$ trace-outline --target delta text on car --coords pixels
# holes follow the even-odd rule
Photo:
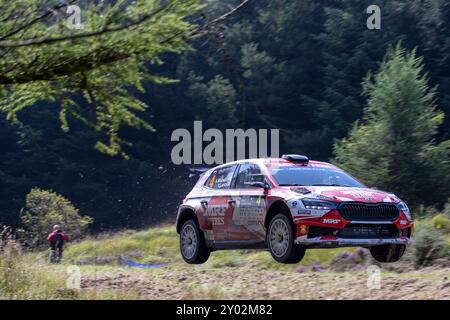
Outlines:
[[[178,209],[176,228],[180,236],[180,249],[182,257],[187,263],[196,264],[206,262],[212,251],[226,249],[268,249],[275,260],[282,263],[296,263],[300,261],[308,248],[330,248],[350,246],[357,246],[369,248],[372,255],[378,262],[395,262],[401,258],[412,239],[413,229],[413,218],[406,204],[394,194],[369,188],[341,169],[329,163],[309,160],[305,155],[284,155],[280,158],[273,158],[242,160],[224,164],[208,170],[200,178]]]

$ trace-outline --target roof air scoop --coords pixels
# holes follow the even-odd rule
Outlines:
[[[304,165],[307,165],[309,161],[309,159],[307,156],[294,154],[286,154],[281,156],[281,158],[295,163],[300,163]]]

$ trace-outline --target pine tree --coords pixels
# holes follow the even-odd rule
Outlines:
[[[413,205],[441,203],[447,199],[450,174],[449,166],[450,140],[436,145],[433,140],[439,126],[443,121],[443,113],[438,110],[435,102],[436,90],[429,87],[421,57],[417,57],[415,50],[407,52],[399,45],[389,50],[383,61],[377,74],[368,76],[363,83],[364,93],[367,98],[367,106],[364,111],[364,117],[362,123],[355,123],[348,137],[336,143],[334,149],[336,163],[361,179],[370,186],[392,191]]]
[[[450,1],[442,0],[432,1],[423,15],[422,20],[420,24],[422,37],[423,49],[427,66],[431,66],[430,71],[430,75],[432,79],[439,87],[439,99],[440,105],[447,116],[443,125],[440,129],[441,137],[450,138],[450,54]]]

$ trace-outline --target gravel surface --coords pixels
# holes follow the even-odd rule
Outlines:
[[[82,271],[82,288],[93,290],[110,290],[117,291],[123,294],[132,294],[143,299],[443,299],[450,300],[450,268],[440,268],[432,267],[404,272],[382,272],[379,283],[380,287],[376,288],[376,280],[372,289],[368,287],[368,274],[365,270],[357,272],[332,272],[318,268],[316,272],[300,268],[294,271],[258,270],[250,267],[214,269],[205,269],[195,266],[174,270],[169,267],[153,270],[146,270],[122,268],[115,270],[99,270],[94,273]]]

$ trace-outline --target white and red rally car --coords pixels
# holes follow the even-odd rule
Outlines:
[[[282,158],[273,158],[236,161],[218,166],[207,171],[199,180],[180,206],[178,212],[176,226],[177,231],[180,235],[180,248],[183,259],[189,263],[204,263],[209,257],[211,251],[223,249],[235,249],[264,248],[269,250],[276,261],[284,263],[297,263],[303,258],[306,248],[329,248],[345,246],[360,246],[369,248],[372,255],[378,262],[394,262],[400,259],[412,238],[413,220],[407,205],[393,194],[369,188],[336,166],[324,162],[310,161],[307,157],[298,155],[283,155]]]

